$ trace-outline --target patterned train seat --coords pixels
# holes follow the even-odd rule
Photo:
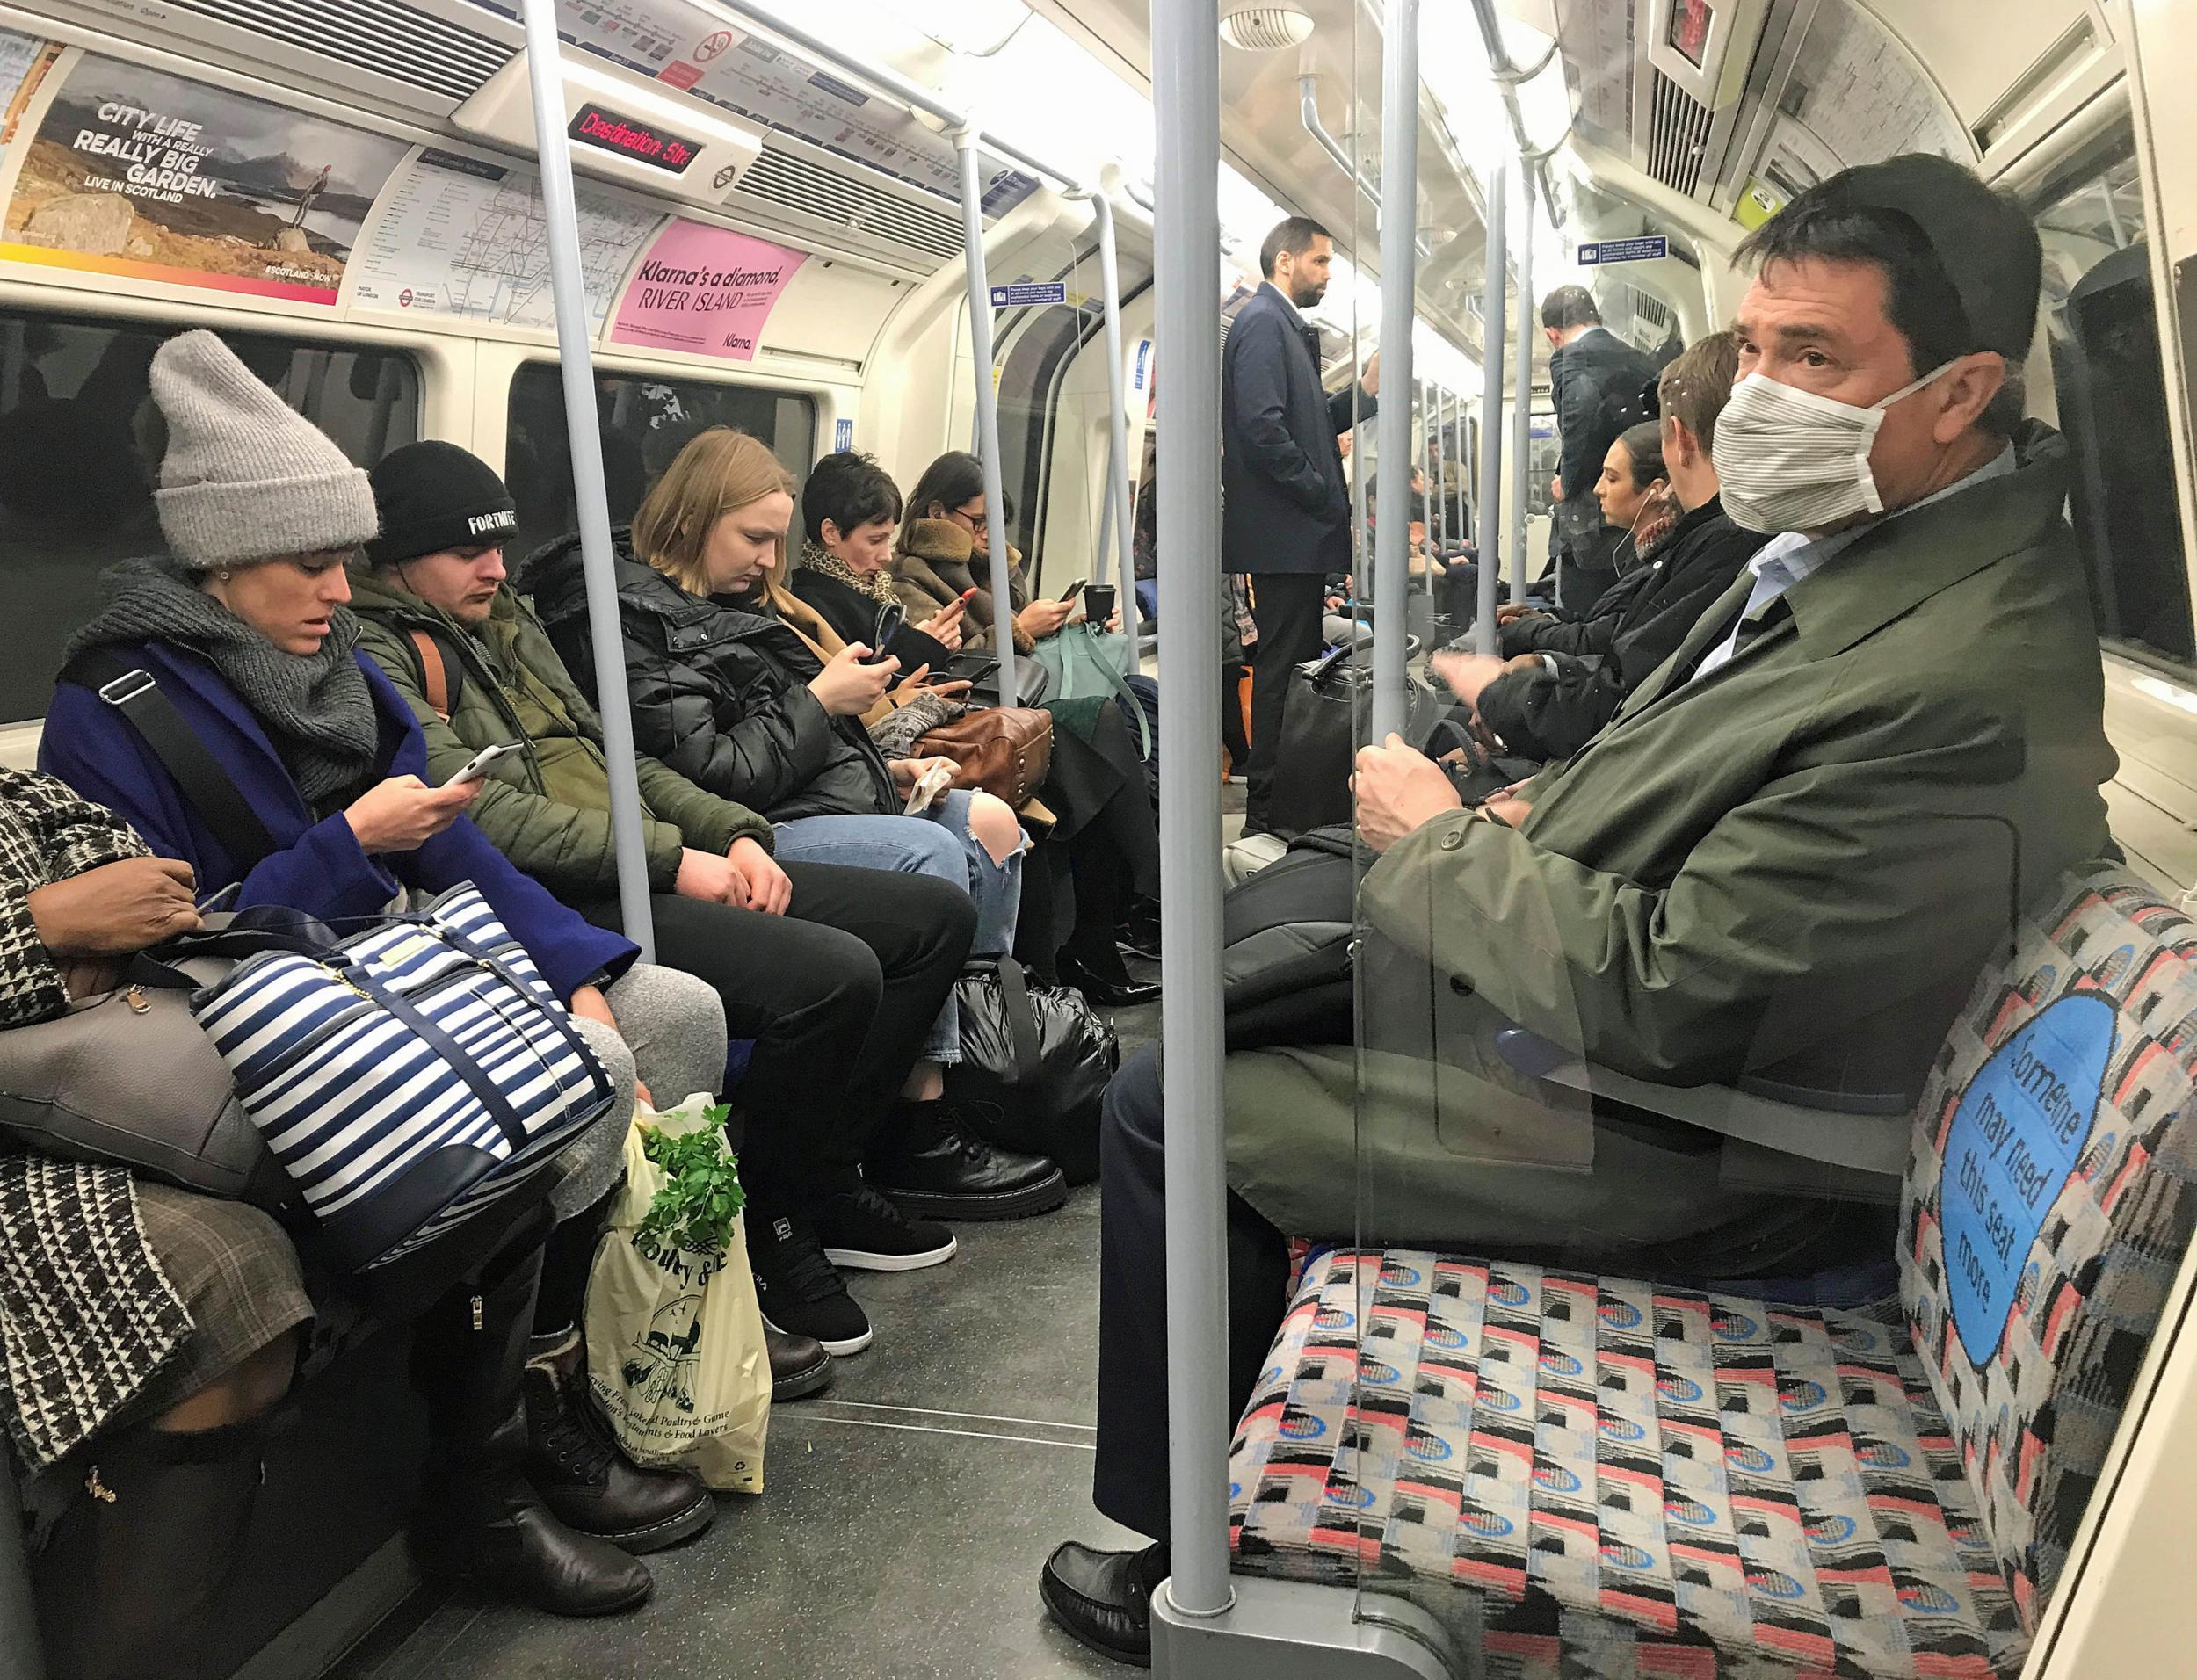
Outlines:
[[[2197,1213],[2197,1122],[2187,1099],[2197,1060],[2197,923],[2116,870],[2077,881],[2006,966],[1986,973],[1949,1034],[1918,1109],[1900,1217],[1898,1298],[1863,1312],[1824,1309],[1417,1251],[1315,1253],[1232,1447],[1232,1540],[1237,1570],[1407,1595],[1441,1619],[1475,1669],[1500,1680],[1794,1680],[1795,1676],[1981,1680],[2016,1673],[2062,1568]]]

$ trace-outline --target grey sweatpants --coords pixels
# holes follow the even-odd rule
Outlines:
[[[615,1032],[594,1021],[575,1017],[575,1025],[604,1065],[619,1096],[610,1111],[563,1151],[564,1175],[550,1192],[552,1209],[560,1221],[594,1205],[612,1188],[623,1170],[624,1143],[633,1117],[636,1076],[667,1107],[696,1092],[719,1093],[727,1061],[728,1036],[723,1007],[717,994],[707,983],[683,971],[638,962],[605,993],[619,1027]]]

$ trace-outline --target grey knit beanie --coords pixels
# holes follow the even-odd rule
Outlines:
[[[164,343],[150,364],[149,389],[170,429],[156,500],[161,527],[177,560],[207,571],[290,555],[354,548],[375,535],[379,520],[367,473],[352,464],[331,441],[253,375],[214,333],[201,329]]]

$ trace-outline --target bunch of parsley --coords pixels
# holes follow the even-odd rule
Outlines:
[[[744,1206],[745,1195],[737,1176],[737,1157],[728,1147],[723,1130],[731,1108],[721,1104],[706,1110],[706,1125],[678,1135],[645,1127],[642,1143],[645,1156],[664,1172],[665,1181],[634,1233],[635,1248],[653,1261],[668,1253],[686,1253],[721,1258],[729,1249],[734,1223]]]

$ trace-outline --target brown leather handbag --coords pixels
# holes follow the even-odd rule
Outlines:
[[[1048,772],[1052,745],[1053,718],[1047,710],[1031,707],[992,707],[966,712],[962,716],[926,733],[916,742],[916,755],[951,757],[961,767],[953,785],[958,789],[985,790],[1018,809],[1030,800]]]

